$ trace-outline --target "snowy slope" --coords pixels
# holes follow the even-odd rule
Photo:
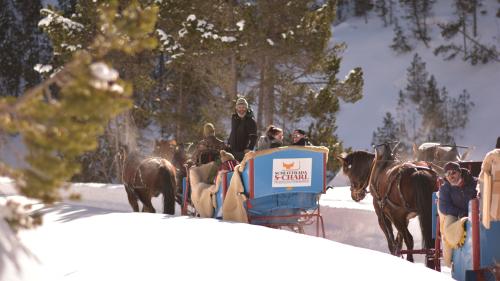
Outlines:
[[[337,188],[328,192],[321,201],[327,239],[246,224],[223,222],[215,220],[130,212],[122,185],[73,184],[71,190],[81,192],[83,200],[79,202],[64,202],[45,209],[44,225],[34,230],[24,230],[19,233],[20,241],[15,240],[9,231],[0,232],[0,280],[167,280],[182,279],[193,280],[400,280],[403,275],[406,280],[451,280],[449,272],[441,273],[427,269],[420,263],[413,264],[387,254],[385,239],[379,228],[369,198],[357,203],[349,199],[349,188]],[[0,189],[12,194],[11,182],[0,179]],[[420,235],[414,235],[417,246]],[[5,225],[0,224],[0,230],[6,230]]]
[[[475,105],[470,114],[470,122],[463,135],[457,138],[457,145],[477,146],[469,159],[481,160],[486,152],[494,148],[496,139],[500,134],[500,129],[496,123],[500,120],[500,63],[494,62],[484,65],[479,64],[475,66],[463,62],[458,58],[451,61],[444,61],[441,57],[437,57],[431,52],[443,42],[438,27],[433,23],[442,22],[451,16],[451,1],[436,1],[433,18],[428,22],[432,24],[431,42],[430,48],[426,48],[422,43],[418,44],[416,49],[404,55],[397,55],[388,47],[392,42],[393,32],[392,27],[384,28],[381,20],[372,13],[367,24],[363,18],[352,18],[334,27],[333,42],[346,42],[349,46],[344,54],[341,66],[341,75],[345,75],[353,68],[359,66],[363,68],[365,81],[364,92],[364,98],[354,104],[342,104],[338,119],[338,135],[344,142],[345,146],[350,146],[356,149],[370,149],[372,134],[377,128],[382,126],[383,117],[387,111],[395,113],[398,91],[406,87],[406,70],[409,66],[415,53],[419,54],[426,63],[426,68],[430,75],[435,75],[439,87],[446,87],[451,97],[457,96],[465,89],[469,92]],[[478,24],[483,36],[483,40],[489,38],[500,50],[500,18],[495,17],[495,12],[499,5],[496,1],[485,1],[485,6],[482,10],[488,10],[488,15],[480,16]]]

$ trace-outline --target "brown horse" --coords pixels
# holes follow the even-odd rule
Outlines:
[[[151,198],[159,196],[159,194],[163,194],[163,213],[168,214],[175,214],[176,175],[175,167],[170,162],[165,159],[157,157],[144,157],[135,152],[124,154],[122,174],[122,181],[125,187],[129,203],[135,212],[139,211],[138,200],[143,204],[142,212],[148,212],[155,213],[156,211],[151,202]]]
[[[420,225],[424,250],[433,248],[432,233],[432,194],[435,189],[437,180],[437,174],[429,168],[417,166],[411,163],[402,163],[395,159],[387,143],[376,147],[376,154],[363,151],[355,151],[344,157],[337,157],[342,163],[344,173],[349,177],[351,184],[351,196],[354,201],[358,202],[366,196],[368,186],[373,199],[373,205],[378,218],[378,222],[387,240],[389,251],[394,255],[400,255],[403,239],[407,249],[407,260],[413,261],[412,251],[414,245],[413,238],[408,229],[409,220],[418,214]],[[398,232],[395,240],[392,225],[394,225]]]

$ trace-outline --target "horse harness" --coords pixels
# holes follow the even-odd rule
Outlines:
[[[412,209],[408,203],[405,199],[401,191],[401,182],[402,174],[412,168],[413,172],[412,173],[416,172],[420,170],[429,170],[429,168],[424,167],[415,165],[410,163],[405,163],[401,164],[397,167],[393,167],[388,171],[389,175],[388,188],[386,192],[381,196],[377,188],[375,188],[379,186],[379,178],[378,174],[374,178],[374,171],[375,167],[373,167],[372,172],[369,178],[369,187],[371,192],[374,196],[377,201],[378,206],[383,210],[387,204],[388,205],[393,208],[404,208],[408,212],[416,212],[416,209]],[[389,195],[391,194],[392,188],[395,184],[396,186],[397,192],[401,201],[403,206],[399,206],[389,199]],[[373,165],[375,166],[375,158]],[[395,173],[392,171],[396,171]]]
[[[144,163],[153,159],[155,160],[162,159],[161,157],[151,157],[142,160],[135,170],[134,175],[130,184],[124,184],[125,188],[131,192],[137,200],[138,200],[144,203],[141,199],[139,195],[137,193],[136,189],[142,188],[146,188],[145,185],[142,175],[142,173],[141,168]],[[125,169],[125,165],[123,165],[124,167],[122,173],[122,182],[124,183],[126,182],[124,178]],[[136,180],[138,174],[139,176],[140,182],[140,186],[135,184]],[[124,156],[123,162],[125,163],[126,159]]]

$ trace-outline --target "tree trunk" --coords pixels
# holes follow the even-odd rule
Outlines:
[[[119,131],[119,127],[118,118],[115,118],[109,122],[108,126],[106,131],[109,138],[109,143],[112,144],[113,149],[114,161],[114,166],[115,174],[114,181],[112,182],[116,182],[121,183],[122,173],[122,164],[123,160],[120,156],[120,147],[119,136],[117,132]],[[114,131],[113,129],[114,126]]]
[[[265,82],[267,74],[266,73],[266,69],[267,57],[264,56],[261,61],[260,68],[260,75],[259,88],[257,116],[257,129],[258,131],[262,129],[263,127],[262,122],[263,124],[263,116],[265,100],[265,92],[266,94],[265,86]]]
[[[184,86],[183,83],[184,79],[184,75],[182,72],[181,77],[179,83],[179,87],[178,98],[176,114],[177,115],[175,119],[176,124],[175,125],[175,138],[177,142],[183,142],[183,137],[182,130],[183,132],[182,123],[180,117],[184,111],[185,105],[185,99],[183,91]]]
[[[237,64],[236,54],[232,52],[230,59],[230,84],[229,93],[228,93],[231,98],[231,99],[236,100],[237,98],[238,91],[237,87],[238,83]]]
[[[468,55],[467,52],[467,48],[466,31],[466,15],[464,11],[463,16],[462,23],[463,33],[463,37],[464,55],[464,60],[466,60]]]
[[[477,37],[477,9],[478,1],[476,0],[474,0],[472,4],[473,5],[473,9],[472,13],[473,17],[473,37]]]
[[[266,72],[267,74],[264,81],[265,94],[264,113],[265,127],[274,123],[274,110],[275,106],[274,91],[274,82],[275,77],[274,64],[268,60],[266,64]]]
[[[394,21],[393,16],[394,18],[393,2],[393,0],[389,0],[389,9],[388,7],[389,13],[388,11],[389,15],[389,25],[392,25]]]

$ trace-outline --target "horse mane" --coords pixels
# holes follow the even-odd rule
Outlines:
[[[375,154],[365,151],[354,151],[346,156],[346,162],[349,164],[353,162],[357,162],[359,161],[364,162],[368,160],[373,160],[373,159],[375,156]]]
[[[355,151],[353,152],[348,154],[345,159],[347,166],[349,166],[353,163],[367,163],[364,165],[359,166],[359,169],[351,171],[355,175],[369,175],[371,171],[371,164],[374,158],[375,158],[375,154],[367,152],[368,151]]]

